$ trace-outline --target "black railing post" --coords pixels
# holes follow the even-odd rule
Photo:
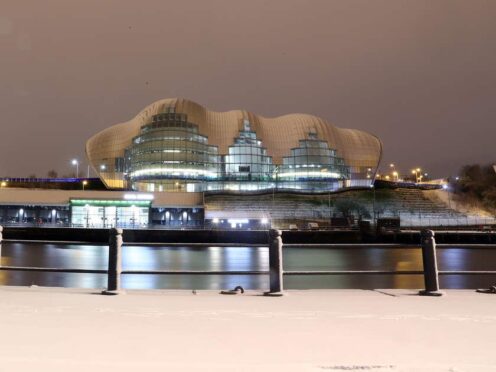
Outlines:
[[[431,296],[442,296],[444,293],[439,290],[439,284],[437,263],[436,254],[436,244],[434,236],[435,236],[434,231],[430,230],[422,230],[421,234],[422,254],[424,276],[425,290],[420,291],[418,295]]]
[[[107,289],[102,292],[102,294],[107,295],[115,295],[124,293],[121,289],[120,284],[121,280],[120,279],[122,268],[122,259],[121,254],[123,241],[122,237],[123,229],[112,228],[111,230],[110,228],[109,245],[108,278]]]
[[[283,270],[282,247],[283,245],[281,236],[282,234],[280,230],[270,229],[269,232],[269,272],[270,288],[269,292],[263,293],[267,296],[283,296]]]
[[[3,228],[4,227],[0,226],[0,264],[1,266],[2,254],[2,248],[3,232]]]

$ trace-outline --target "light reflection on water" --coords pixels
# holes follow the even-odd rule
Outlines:
[[[199,247],[123,246],[123,270],[194,270],[217,271],[268,271],[268,249],[264,247]],[[289,247],[284,248],[284,270],[333,270],[422,270],[421,249],[364,247],[348,247],[327,248]],[[22,243],[4,242],[2,248],[2,265],[9,266],[53,267],[79,269],[103,269],[107,268],[108,250],[107,246]],[[122,287],[129,289],[226,289],[240,285],[247,289],[268,289],[268,275],[129,275],[122,276]],[[358,288],[363,289],[386,288],[423,288],[423,277],[418,275],[338,275],[320,276],[285,276],[285,287],[289,289],[332,288]],[[104,288],[106,284],[106,274],[36,273],[13,271],[0,271],[0,285],[29,285],[89,288]],[[438,250],[439,270],[496,270],[496,250],[485,248],[446,248]],[[469,288],[486,287],[496,282],[496,276],[441,276],[441,288]]]

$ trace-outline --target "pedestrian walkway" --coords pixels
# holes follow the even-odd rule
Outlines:
[[[420,297],[410,290],[325,290],[289,291],[287,297],[267,298],[256,292],[224,296],[212,291],[133,291],[118,296],[101,296],[98,291],[33,287],[0,287],[0,371],[271,371],[346,371],[350,370],[393,371],[495,371],[496,295],[476,293],[472,291],[448,291],[444,297]]]

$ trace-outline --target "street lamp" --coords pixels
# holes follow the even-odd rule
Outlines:
[[[82,183],[83,189],[84,192],[85,188],[85,187],[88,183],[88,181],[84,180]]]
[[[447,192],[448,196],[448,205],[450,210],[450,214],[452,213],[451,204],[451,198],[449,184],[447,183],[445,184],[443,184],[442,188]]]
[[[71,163],[72,163],[73,166],[76,166],[76,178],[79,178],[79,163],[77,159],[73,159]]]
[[[421,171],[420,167],[412,170],[412,174],[415,174],[415,182],[418,183],[419,181],[419,175]],[[421,175],[420,177],[422,177]]]
[[[274,180],[274,185],[272,189],[272,209],[274,209],[275,199],[275,189],[277,188],[278,176],[279,166],[275,166],[272,173],[272,177]],[[273,211],[272,212],[273,214]]]
[[[373,178],[372,177],[371,173],[372,171],[372,169],[371,168],[367,168],[366,178],[369,179]]]
[[[106,165],[105,164],[101,164],[100,166],[100,170],[103,171],[107,170],[106,169]]]
[[[398,177],[399,175],[397,171],[395,171],[392,173],[395,181],[398,181]]]

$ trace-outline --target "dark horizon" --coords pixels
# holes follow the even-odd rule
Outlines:
[[[277,116],[292,113],[307,113],[321,117],[339,127],[360,129],[377,135],[384,144],[383,170],[392,162],[403,172],[420,166],[435,177],[454,175],[463,164],[479,163],[488,164],[495,161],[496,115],[493,102],[496,95],[496,2],[478,1],[353,1],[196,1],[170,2],[152,0],[141,2],[112,0],[104,2],[90,0],[70,3],[60,0],[19,2],[6,0],[0,15],[0,84],[2,122],[0,126],[0,176],[44,176],[53,168],[61,175],[72,173],[71,159],[78,158],[85,174],[84,145],[90,136],[114,124],[129,120],[147,105],[160,98],[181,97],[191,99],[215,111],[243,109],[265,116]]]

